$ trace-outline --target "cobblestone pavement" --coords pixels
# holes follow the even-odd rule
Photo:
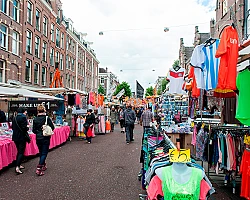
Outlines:
[[[92,144],[88,144],[76,138],[69,142],[49,152],[47,160],[48,168],[44,176],[40,177],[35,175],[35,171],[38,161],[38,157],[29,158],[25,165],[24,175],[15,175],[13,166],[0,171],[0,200],[29,200],[42,199],[47,200],[51,199],[90,200],[138,200],[139,193],[142,193],[141,184],[137,179],[137,175],[140,169],[139,159],[140,153],[142,129],[139,125],[136,125],[135,132],[135,141],[128,145],[125,142],[125,135],[120,132],[117,124],[115,132],[104,135],[98,135],[93,140]],[[236,198],[230,198],[221,190],[217,190],[218,193],[209,199],[221,200],[234,199]]]

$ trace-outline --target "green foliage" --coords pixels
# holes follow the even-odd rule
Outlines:
[[[175,60],[172,66],[172,67],[179,66],[180,62],[179,64],[179,60]]]
[[[160,95],[165,91],[166,87],[166,85],[167,85],[169,81],[164,78],[165,79],[162,79],[160,86],[158,89],[157,94]]]
[[[99,94],[105,95],[105,90],[102,85],[99,85],[98,91],[98,95]]]
[[[123,82],[117,86],[116,90],[113,95],[117,95],[123,88],[125,91],[124,97],[125,96],[131,97],[132,95],[131,88],[130,90],[130,86],[127,82]]]
[[[154,89],[151,85],[150,87],[146,89],[146,93],[145,96],[153,96],[154,92]]]

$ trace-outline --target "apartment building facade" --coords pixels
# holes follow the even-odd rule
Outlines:
[[[22,1],[15,0],[11,1],[7,0],[1,0],[0,3],[0,82],[6,83],[9,80],[13,80],[20,81],[22,73],[22,40],[23,36],[22,32],[23,18],[24,13],[22,9],[23,5]]]
[[[29,0],[25,1],[13,0],[2,0],[0,3],[0,60],[0,82],[20,84],[32,87],[50,87],[55,74],[55,67],[57,62],[61,74],[61,78],[63,82],[63,86],[84,91],[97,91],[98,85],[98,66],[99,62],[94,51],[84,39],[84,34],[76,32],[73,26],[73,21],[64,17],[62,7],[60,0]]]

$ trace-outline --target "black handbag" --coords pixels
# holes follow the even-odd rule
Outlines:
[[[29,132],[25,132],[25,138],[28,143],[32,142],[31,141],[31,139],[28,133]],[[20,127],[17,122],[16,118],[15,116],[15,121],[20,131],[23,132],[21,128]]]

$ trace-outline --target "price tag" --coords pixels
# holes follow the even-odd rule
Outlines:
[[[170,149],[169,152],[170,162],[178,162],[183,163],[190,162],[191,160],[191,158],[190,149],[179,149],[181,150],[174,149]]]
[[[9,130],[9,124],[7,123],[1,123],[1,128],[5,130]]]

